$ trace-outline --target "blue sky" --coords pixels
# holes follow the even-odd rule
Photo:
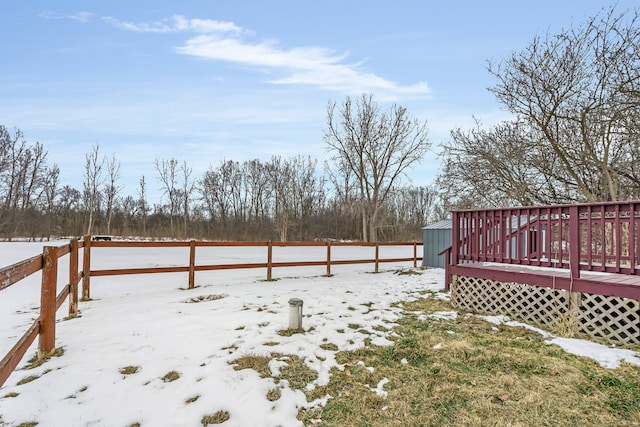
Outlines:
[[[498,61],[527,46],[536,34],[556,33],[595,14],[613,2],[585,0],[491,1],[325,0],[321,2],[297,0],[126,1],[54,1],[6,2],[0,21],[0,125],[23,130],[26,140],[43,142],[49,154],[49,162],[60,165],[62,183],[81,189],[85,155],[97,143],[103,155],[115,155],[121,164],[123,193],[134,195],[142,174],[152,187],[157,184],[153,160],[174,157],[189,164],[197,177],[224,159],[245,160],[304,154],[322,160],[328,157],[322,140],[328,101],[371,92],[380,104],[395,103],[407,107],[412,116],[427,120],[434,152],[453,127],[470,127],[474,115],[487,125],[508,117],[486,89],[495,82],[486,69],[488,59]],[[433,152],[410,173],[414,185],[429,185],[437,174],[439,161]],[[636,1],[617,1],[619,12],[636,6]]]

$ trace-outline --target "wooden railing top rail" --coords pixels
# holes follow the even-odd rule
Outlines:
[[[548,205],[530,206],[508,207],[487,208],[477,209],[467,209],[453,210],[450,212],[456,212],[461,213],[465,212],[496,211],[507,211],[526,210],[549,209],[566,209],[577,206],[580,211],[583,211],[591,207],[603,207],[606,209],[613,209],[617,206],[637,206],[640,210],[640,200],[634,200],[632,201],[599,202],[589,203],[568,204]]]
[[[6,267],[0,270],[0,290],[4,289],[41,270],[43,263],[43,259],[42,254],[40,254]]]
[[[328,245],[335,246],[360,246],[364,247],[387,246],[400,246],[423,245],[422,241],[392,242],[365,242],[337,241],[299,242],[257,241],[208,241],[194,240],[196,246],[210,246],[214,247],[219,246],[237,247],[262,246],[267,246],[271,243],[272,246],[285,247],[308,247],[315,246],[324,247]],[[93,247],[190,247],[191,240],[181,241],[175,241],[171,240],[163,241],[114,240],[109,241],[91,241],[90,245]]]
[[[40,254],[5,267],[0,270],[0,291],[16,283],[41,270],[43,266],[43,255]],[[70,244],[57,246],[59,258],[71,252]],[[78,243],[80,248],[84,243],[80,241]]]

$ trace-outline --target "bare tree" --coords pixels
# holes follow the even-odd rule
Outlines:
[[[448,203],[450,208],[499,207],[514,204],[524,205],[562,203],[580,200],[580,193],[572,181],[567,179],[557,157],[541,142],[544,138],[537,129],[531,127],[527,122],[514,120],[501,123],[489,129],[482,129],[479,122],[470,132],[456,129],[451,132],[451,140],[443,145],[443,159],[442,170],[437,182],[440,189],[442,199]]]
[[[560,181],[577,192],[581,201],[617,200],[640,197],[640,184],[634,159],[640,146],[637,122],[640,115],[640,26],[638,10],[618,14],[613,7],[580,24],[554,35],[536,36],[527,48],[498,63],[489,63],[489,70],[498,80],[491,90],[502,104],[539,134],[538,151],[551,154],[554,169],[545,171],[545,179]]]
[[[0,228],[9,239],[17,233],[35,230],[31,225],[26,223],[34,220],[35,211],[44,203],[44,193],[50,170],[46,164],[47,153],[41,143],[32,144],[25,140],[21,131],[17,130],[12,134],[4,126],[0,126]]]
[[[205,173],[200,183],[200,188],[203,200],[210,217],[220,223],[220,232],[225,238],[229,238],[228,233],[233,232],[235,225],[232,221],[237,218],[238,210],[242,209],[239,205],[241,198],[241,193],[242,177],[239,163],[231,160],[222,160],[217,167],[210,167]]]
[[[158,180],[160,181],[163,194],[167,197],[169,206],[170,232],[172,237],[176,237],[174,222],[178,209],[181,204],[181,198],[177,175],[178,171],[178,160],[174,158],[169,159],[155,160],[154,165],[158,174]]]
[[[266,170],[269,177],[269,183],[272,190],[273,206],[274,210],[273,214],[276,230],[279,236],[279,240],[283,242],[287,242],[290,223],[294,215],[293,211],[294,207],[293,176],[292,167],[289,161],[283,159],[279,156],[272,156],[271,160],[266,165]]]
[[[82,207],[82,193],[78,190],[67,185],[65,185],[60,189],[58,197],[57,209],[58,213],[61,217],[60,222],[61,229],[65,230],[66,233],[74,235],[79,235],[83,232],[81,211]]]
[[[43,183],[43,191],[44,197],[43,204],[43,208],[46,214],[47,230],[47,235],[50,236],[54,230],[57,219],[54,214],[55,204],[59,189],[58,187],[60,183],[59,179],[60,169],[55,163],[52,168],[47,168],[45,179]]]
[[[289,161],[292,177],[292,186],[294,209],[298,231],[298,240],[303,240],[307,237],[309,232],[313,232],[316,213],[321,211],[325,203],[326,194],[324,189],[325,183],[324,178],[317,175],[316,170],[317,161],[309,157],[297,156]]]
[[[192,168],[188,166],[186,161],[184,161],[180,166],[179,171],[181,172],[182,178],[181,194],[183,223],[183,236],[187,238],[188,232],[188,227],[190,208],[190,203],[192,199],[192,193],[195,189],[196,183],[191,177],[192,173]]]
[[[334,218],[333,223],[333,235],[352,238],[361,234],[362,225],[357,223],[357,219],[360,215],[357,190],[358,184],[355,179],[355,175],[344,163],[332,168],[329,162],[325,162],[324,167],[326,173],[333,192],[333,196],[331,200],[331,210]]]
[[[139,182],[139,187],[137,191],[137,195],[138,197],[137,201],[138,209],[137,209],[140,214],[142,218],[142,230],[143,236],[147,236],[146,222],[147,224],[147,216],[150,210],[147,199],[147,191],[146,182],[143,174]]]
[[[114,209],[118,195],[122,187],[117,184],[120,178],[120,163],[116,158],[114,153],[111,158],[106,160],[107,172],[107,180],[104,192],[106,200],[107,231],[107,235],[111,233],[111,225]]]
[[[86,234],[90,236],[94,223],[95,215],[99,206],[101,195],[99,190],[103,183],[102,171],[105,159],[99,156],[99,146],[97,143],[92,149],[92,151],[85,156],[85,172],[83,189],[84,191],[84,202],[87,213]]]
[[[420,160],[430,148],[426,123],[410,117],[406,108],[393,104],[386,113],[375,103],[371,94],[362,94],[354,106],[349,96],[336,112],[336,103],[331,101],[328,106],[328,125],[323,137],[340,174],[353,173],[358,183],[362,221],[362,241],[377,241],[378,213],[394,185],[398,184],[407,169]]]
[[[244,182],[244,186],[248,202],[247,211],[248,221],[263,220],[267,217],[269,208],[269,202],[270,192],[268,176],[265,169],[265,165],[256,159],[250,161],[244,162],[242,168],[242,173]]]

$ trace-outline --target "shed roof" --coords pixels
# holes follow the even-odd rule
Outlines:
[[[423,228],[424,229],[444,229],[448,230],[452,229],[452,220],[450,219],[446,219],[430,224]]]

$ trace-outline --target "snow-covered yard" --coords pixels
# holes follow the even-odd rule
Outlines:
[[[381,273],[373,274],[373,264],[333,266],[333,277],[325,277],[325,267],[283,268],[274,270],[275,281],[266,282],[264,269],[196,272],[196,289],[186,290],[187,273],[179,273],[91,278],[91,301],[80,303],[81,317],[65,321],[65,305],[58,312],[56,347],[64,348],[64,353],[31,370],[20,369],[35,352],[37,341],[0,391],[0,425],[34,421],[43,426],[149,426],[198,426],[204,416],[221,410],[229,412],[228,426],[299,426],[296,416],[300,407],[322,404],[322,400],[308,403],[303,393],[289,388],[284,380],[277,385],[272,378],[261,378],[255,370],[236,370],[228,363],[245,355],[295,354],[319,375],[307,388],[318,387],[328,383],[330,369],[337,365],[334,351],[320,347],[330,342],[342,351],[362,347],[368,337],[376,345],[390,344],[387,334],[402,314],[401,303],[443,289],[444,270],[435,269],[409,275],[397,273],[412,267],[412,262],[381,264]],[[40,278],[38,274],[0,292],[0,354],[1,358],[38,314]],[[94,248],[91,268],[134,267],[185,265],[188,248],[118,249]],[[595,358],[604,366],[613,367],[622,359],[640,365],[640,359],[630,350],[611,349],[593,343],[549,337],[550,341],[576,352]],[[264,248],[217,248],[200,252],[198,263],[210,257],[220,263],[264,261]],[[0,268],[41,252],[42,243],[0,243]],[[288,328],[290,297],[304,300],[303,333],[286,336],[279,334]],[[312,251],[323,248],[290,248],[275,254],[282,259],[323,259]],[[336,258],[363,258],[362,248],[353,247],[336,254]],[[286,357],[273,360],[270,366],[274,372],[286,364]],[[280,399],[268,401],[267,392],[279,386]],[[180,377],[168,382],[162,378],[174,370]],[[135,374],[120,373],[124,367],[139,367]],[[66,268],[60,268],[60,283],[66,283]],[[37,378],[20,386],[16,384],[29,375]],[[398,256],[409,256],[406,248],[388,248],[402,252]]]

